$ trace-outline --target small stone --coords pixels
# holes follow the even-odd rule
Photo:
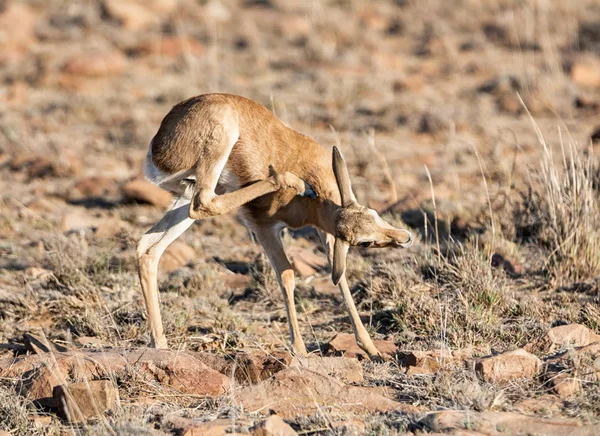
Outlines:
[[[262,421],[250,429],[252,436],[296,436],[297,434],[295,430],[280,417],[276,415],[271,415],[266,419]]]
[[[51,159],[41,155],[29,153],[22,153],[16,155],[10,162],[10,168],[14,171],[26,171],[29,179],[52,177],[69,177],[78,173],[81,169],[81,162],[77,156],[66,154],[57,158]]]
[[[482,377],[486,381],[492,383],[503,383],[512,380],[523,378],[533,378],[538,372],[541,367],[541,360],[534,355],[522,349],[516,350],[507,352],[493,356],[480,359],[475,365],[475,369]]]
[[[118,22],[124,27],[130,30],[139,30],[152,25],[156,25],[160,23],[159,16],[155,16],[152,11],[145,7],[144,5],[134,1],[126,0],[104,0],[103,3],[104,8],[108,16]]]
[[[307,17],[300,15],[283,15],[278,21],[279,33],[286,38],[291,39],[296,39],[308,37],[313,29],[311,20]]]
[[[187,244],[181,241],[174,241],[165,251],[159,262],[159,270],[166,273],[174,271],[181,268],[197,258],[197,254],[193,248]]]
[[[228,290],[243,290],[247,289],[250,285],[252,280],[252,276],[242,274],[227,272],[229,273],[219,273],[218,277],[221,280]]]
[[[99,348],[105,345],[103,341],[100,338],[88,336],[82,336],[75,339],[76,344],[77,343],[84,348]]]
[[[74,184],[69,193],[69,199],[73,200],[78,198],[103,197],[113,194],[116,186],[115,180],[102,176],[88,176],[80,179]]]
[[[288,251],[288,256],[292,264],[295,271],[302,277],[307,277],[315,274],[328,266],[328,262],[325,256],[318,255],[309,250],[296,247],[291,247]]]
[[[177,0],[103,0],[104,9],[108,16],[119,23],[126,28],[134,31],[157,25],[167,16],[174,11],[177,6]]]
[[[31,46],[35,39],[35,32],[36,16],[30,7],[20,2],[10,1],[5,7],[0,9],[0,46],[4,49],[23,50]]]
[[[367,354],[357,344],[354,334],[344,333],[339,333],[328,343],[328,350],[332,353],[346,357],[353,358],[353,357],[362,358],[366,358]],[[373,343],[380,353],[386,358],[393,358],[397,350],[397,348],[393,341],[387,340],[374,340]]]
[[[98,416],[104,412],[110,410],[115,410],[119,405],[119,398],[117,390],[113,382],[109,380],[96,380],[92,381],[55,386],[53,396],[58,403],[61,414],[70,422],[85,422],[88,418]]]
[[[589,345],[600,340],[600,335],[598,335],[588,328],[580,324],[570,324],[550,328],[545,336],[538,341],[528,344],[525,348],[531,350],[538,349],[545,353],[551,353],[563,348],[574,347],[580,347]]]
[[[37,267],[27,267],[24,272],[26,277],[31,280],[44,280],[51,277],[53,275],[52,271],[43,268]]]
[[[270,377],[274,374],[286,368],[292,361],[292,357],[289,353],[283,352],[268,353],[260,352],[244,353],[237,354],[235,358],[236,366],[235,377],[238,382],[245,383],[257,383]]]
[[[104,217],[90,216],[87,212],[79,210],[65,213],[61,219],[60,228],[63,233],[76,232],[76,231],[93,230],[98,238],[107,238],[118,234],[127,227],[125,223],[118,218],[110,217]]]
[[[199,56],[206,52],[206,47],[199,41],[190,37],[181,37],[166,37],[162,38],[157,41],[153,41],[141,47],[142,51],[147,53],[174,58],[183,55]]]
[[[574,83],[583,87],[600,87],[600,62],[590,59],[578,61],[571,66],[571,77]]]
[[[559,411],[561,402],[559,398],[555,395],[545,395],[535,398],[527,398],[514,405],[519,411],[530,414],[550,415]]]
[[[562,399],[567,399],[577,393],[581,391],[581,384],[579,380],[575,378],[571,377],[565,373],[560,373],[552,376],[551,378],[554,390],[558,395]]]
[[[150,182],[143,179],[136,179],[125,184],[122,189],[124,195],[127,199],[138,202],[151,204],[164,209],[168,207],[172,202],[172,195],[168,192],[155,185]]]
[[[407,375],[426,374],[433,374],[439,371],[443,365],[453,360],[452,354],[449,350],[439,349],[440,350],[428,351],[412,351],[405,356],[403,360],[404,365],[408,368],[406,373]]]
[[[126,57],[120,51],[113,51],[109,52],[87,53],[75,56],[67,60],[63,68],[65,72],[70,74],[91,77],[102,77],[121,74],[125,70],[127,63]]]
[[[239,420],[225,419],[218,419],[211,421],[199,421],[194,419],[179,417],[171,417],[167,416],[163,421],[179,435],[184,436],[222,436],[228,434],[228,430],[235,430],[236,424],[240,424]]]
[[[52,417],[48,415],[29,415],[28,417],[29,421],[33,423],[35,427],[39,428],[43,428],[49,426],[52,422]]]
[[[504,270],[508,275],[512,276],[516,276],[521,275],[525,272],[524,267],[520,264],[512,262],[500,254],[498,253],[493,253],[491,260],[491,266],[496,268],[500,268]]]
[[[362,364],[355,358],[339,357],[321,357],[315,356],[303,357],[295,356],[292,360],[288,367],[303,368],[336,378],[348,383],[358,383],[364,380]]]

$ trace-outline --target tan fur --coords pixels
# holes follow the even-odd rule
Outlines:
[[[306,350],[300,334],[293,299],[295,282],[291,265],[284,252],[279,233],[283,226],[296,228],[311,225],[318,229],[333,269],[332,278],[338,283],[347,306],[358,343],[373,357],[379,355],[363,325],[352,300],[348,285],[344,277],[346,253],[350,245],[365,244],[380,247],[409,245],[412,239],[408,232],[388,226],[375,212],[357,204],[351,188],[349,175],[341,153],[334,147],[333,162],[330,153],[312,139],[289,128],[262,105],[243,97],[225,94],[206,94],[189,99],[175,106],[163,120],[151,143],[148,166],[152,174],[160,174],[157,183],[181,196],[173,209],[142,238],[138,247],[141,280],[155,346],[166,346],[158,305],[156,281],[158,259],[166,247],[197,219],[222,214],[238,208],[247,225],[256,235],[268,256],[280,283],[288,316],[294,353],[305,354]]]

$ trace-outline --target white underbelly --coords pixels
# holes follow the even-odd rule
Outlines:
[[[145,178],[154,184],[162,188],[174,193],[191,198],[196,180],[195,169],[193,168],[175,173],[166,173],[157,168],[152,159],[152,143],[150,143],[149,149],[145,159],[144,168],[144,172]],[[239,189],[238,181],[234,172],[225,166],[219,177],[216,190],[220,194],[227,192],[231,192]]]

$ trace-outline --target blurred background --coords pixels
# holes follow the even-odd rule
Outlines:
[[[372,334],[404,349],[477,348],[476,356],[529,344],[557,323],[580,323],[599,332],[600,232],[599,174],[594,152],[600,143],[600,2],[596,0],[75,0],[0,0],[0,344],[0,357],[30,353],[25,335],[42,330],[49,339],[67,348],[148,346],[150,342],[136,269],[135,246],[141,235],[162,216],[171,196],[143,180],[142,166],[149,142],[174,103],[205,92],[237,93],[261,102],[292,128],[317,139],[325,147],[341,144],[359,201],[381,211],[391,223],[412,228],[419,240],[410,250],[353,250],[348,269],[357,303]],[[167,337],[175,348],[227,352],[284,348],[288,342],[287,323],[276,281],[258,247],[233,214],[199,222],[170,247],[161,262],[160,290]],[[436,407],[477,408],[516,407],[517,400],[551,390],[543,378],[507,388],[483,382],[466,370],[423,378],[405,375],[398,367],[365,365],[369,384],[392,386],[395,398]],[[330,283],[325,258],[309,237],[284,237],[299,278],[297,296],[301,327],[311,348],[321,350],[337,331],[350,331],[339,293]],[[585,394],[556,413],[587,417],[600,414],[600,384],[584,384]],[[14,392],[2,386],[4,404],[18,404]],[[131,415],[146,427],[155,419],[132,411]]]
[[[0,7],[0,148],[4,160],[11,159],[10,180],[22,181],[22,166],[29,166],[27,185],[10,188],[25,202],[37,182],[40,166],[69,177],[39,187],[63,192],[71,177],[98,176],[121,182],[138,175],[147,145],[170,106],[191,96],[209,92],[237,93],[261,101],[292,127],[316,138],[329,148],[339,139],[355,168],[357,190],[376,208],[394,200],[412,201],[411,208],[430,196],[423,165],[428,165],[440,199],[452,199],[458,207],[472,195],[463,191],[465,184],[481,182],[475,155],[477,151],[483,156],[492,182],[505,183],[512,172],[516,148],[520,161],[540,148],[518,93],[544,133],[554,136],[560,124],[585,148],[599,123],[600,79],[600,7],[596,1],[526,0],[387,1],[185,0],[28,1],[2,0]],[[381,158],[386,160],[397,191],[361,188],[360,184],[387,182]],[[48,164],[25,162],[34,157],[51,159]],[[373,146],[382,153],[374,156]]]

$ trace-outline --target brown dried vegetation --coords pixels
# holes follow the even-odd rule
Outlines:
[[[597,1],[380,1],[253,1],[133,0],[85,2],[0,0],[0,429],[16,434],[194,434],[199,431],[253,433],[270,427],[261,421],[270,408],[259,400],[272,394],[286,423],[302,434],[379,434],[476,431],[489,435],[498,429],[563,435],[566,424],[576,434],[593,434],[600,415],[600,233],[600,171],[596,152],[600,115],[600,87],[597,58],[600,53],[600,8]],[[339,292],[330,284],[329,269],[305,260],[323,255],[311,231],[286,232],[285,246],[294,246],[298,273],[297,306],[304,336],[313,355],[335,354],[327,364],[302,364],[287,355],[287,322],[277,284],[264,256],[233,214],[196,223],[174,247],[159,281],[166,334],[174,351],[204,363],[228,387],[222,396],[190,395],[172,379],[176,358],[139,362],[82,375],[73,365],[63,367],[61,387],[98,380],[107,392],[116,387],[120,401],[78,425],[58,416],[61,408],[24,394],[23,384],[35,381],[52,400],[53,373],[43,359],[63,361],[72,353],[144,349],[150,342],[135,264],[135,242],[160,216],[169,196],[139,182],[147,145],[171,106],[193,95],[213,91],[239,93],[263,103],[289,125],[328,146],[341,142],[359,201],[379,210],[392,225],[410,227],[420,237],[409,251],[353,249],[348,260],[348,273],[358,307],[376,341],[386,347],[387,362],[353,361],[347,365],[332,363],[354,354],[354,344],[327,346],[337,332],[351,332]],[[10,369],[32,362],[39,365],[18,375]],[[360,378],[341,373],[362,365]],[[338,393],[336,399],[318,390],[324,386]],[[301,392],[296,409],[289,393]],[[353,403],[373,400],[361,408]]]

